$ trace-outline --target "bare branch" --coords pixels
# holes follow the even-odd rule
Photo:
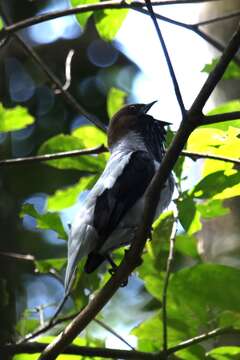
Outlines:
[[[100,146],[93,148],[88,149],[76,150],[69,151],[50,154],[39,155],[35,156],[19,158],[11,159],[0,160],[0,166],[18,165],[31,164],[37,162],[47,161],[59,159],[67,157],[74,157],[84,155],[94,155],[103,153],[108,151],[106,147],[104,145],[100,145]]]
[[[168,349],[168,354],[171,354],[181,350],[189,347],[196,344],[200,343],[209,339],[214,338],[221,335],[230,334],[235,334],[239,336],[240,334],[240,330],[232,328],[233,327],[227,327],[225,328],[218,328],[203,334],[197,336],[191,339],[184,341],[177,345],[173,347]]]
[[[203,26],[218,22],[231,19],[235,17],[239,17],[240,15],[240,11],[236,11],[225,15],[220,16],[207,20],[199,22],[194,24],[194,26],[199,27],[199,26]]]
[[[166,355],[167,354],[168,346],[168,342],[167,321],[167,295],[169,280],[171,272],[172,265],[174,257],[174,251],[177,228],[178,214],[176,213],[174,217],[174,220],[171,234],[170,239],[169,253],[167,262],[166,271],[163,288],[162,301],[162,312],[163,332],[163,351]]]
[[[35,257],[33,255],[27,254],[26,255],[17,253],[10,252],[0,251],[0,256],[5,257],[12,259],[24,261],[28,261],[33,262],[35,261]]]
[[[66,79],[65,84],[61,87],[66,91],[70,87],[71,83],[71,64],[73,56],[75,52],[73,49],[71,49],[68,54],[66,59],[65,66],[65,75]],[[61,90],[57,89],[55,90],[55,94],[61,94]]]
[[[203,116],[203,118],[201,120],[202,125],[207,125],[215,123],[228,121],[235,120],[240,120],[240,111],[235,111],[237,112],[232,112],[219,114],[213,115]]]
[[[184,118],[185,118],[186,112],[178,82],[175,73],[170,57],[169,53],[166,46],[164,39],[154,13],[152,7],[151,0],[145,0],[148,10],[154,24],[160,43],[162,47],[167,64],[174,88],[177,100],[181,110],[182,116]]]
[[[70,345],[61,353],[67,354],[97,357],[115,359],[120,359],[149,360],[153,359],[158,360],[164,360],[164,358],[158,354],[152,353],[147,353],[136,351],[128,350],[124,350],[94,347],[94,348],[83,346]],[[38,353],[42,352],[46,348],[46,344],[42,343],[34,342],[27,343],[21,344],[16,344],[0,345],[0,351],[2,356],[6,356],[24,353],[30,354],[34,353]]]
[[[189,157],[190,158],[195,161],[195,160],[200,159],[211,159],[216,160],[233,163],[233,164],[240,165],[240,160],[239,160],[235,158],[231,158],[223,156],[206,153],[190,152],[186,150],[183,150],[181,154],[183,156]]]

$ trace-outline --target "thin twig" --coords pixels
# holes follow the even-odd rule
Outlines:
[[[174,218],[172,230],[170,238],[169,251],[168,259],[167,260],[166,271],[164,281],[162,296],[162,313],[163,335],[163,352],[167,354],[168,346],[168,340],[167,321],[168,323],[167,314],[167,293],[170,275],[171,273],[172,264],[174,259],[174,251],[177,228],[178,215],[177,212],[174,216]]]
[[[168,354],[171,354],[176,352],[194,345],[215,337],[222,335],[229,334],[236,334],[240,337],[240,331],[239,329],[235,329],[231,327],[228,327],[224,328],[218,328],[213,330],[206,333],[204,333],[195,337],[182,342],[179,344],[168,349]]]
[[[200,159],[210,159],[222,161],[232,163],[236,165],[240,165],[240,160],[235,158],[225,157],[226,156],[217,155],[206,153],[192,152],[185,150],[183,150],[181,155],[184,156],[188,157],[195,161],[195,160]]]
[[[103,145],[99,146],[94,148],[68,151],[50,154],[46,154],[20,158],[0,160],[0,166],[19,165],[31,164],[37,162],[47,161],[59,159],[67,157],[74,157],[84,155],[93,155],[100,154],[109,150]]]
[[[73,56],[75,52],[73,49],[71,49],[68,54],[66,59],[65,66],[65,75],[66,79],[65,84],[61,87],[66,91],[70,87],[71,83],[71,64]],[[61,94],[61,90],[57,89],[55,90],[55,94]]]
[[[33,262],[35,261],[35,257],[33,255],[27,254],[26,255],[24,254],[15,253],[11,252],[0,251],[0,256],[23,261],[28,261]]]
[[[135,348],[129,344],[126,340],[113,329],[102,321],[103,320],[94,319],[94,323],[95,322],[100,326],[106,330],[117,338],[130,348],[135,351]]]
[[[167,64],[168,68],[172,81],[177,100],[180,108],[181,109],[182,117],[185,118],[186,112],[178,82],[175,73],[171,60],[168,50],[166,45],[160,28],[155,15],[152,7],[151,0],[145,0],[145,2],[151,17],[154,25],[161,45]]]
[[[198,27],[200,26],[204,26],[218,22],[231,19],[235,17],[239,17],[240,15],[240,11],[236,11],[228,14],[212,18],[212,19],[207,20],[196,23],[193,25]]]

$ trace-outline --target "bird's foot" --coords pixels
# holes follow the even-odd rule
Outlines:
[[[116,272],[118,268],[118,267],[112,259],[110,255],[106,255],[108,256],[106,258],[109,263],[110,263],[111,267],[108,271],[110,274],[110,275],[114,275]],[[128,279],[125,280],[125,282],[124,280],[120,286],[123,287],[127,286],[128,282]]]

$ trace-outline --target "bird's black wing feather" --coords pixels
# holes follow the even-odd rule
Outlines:
[[[94,252],[90,253],[85,268],[85,272],[92,272],[105,258],[97,252],[102,246],[108,237],[117,226],[124,216],[144,193],[154,174],[155,168],[153,159],[144,151],[137,151],[132,153],[129,161],[122,173],[117,179],[114,185],[111,189],[107,189],[97,198],[94,214],[94,226],[99,235],[99,246]]]

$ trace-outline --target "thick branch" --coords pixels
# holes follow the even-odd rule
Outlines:
[[[234,120],[239,120],[240,118],[240,111],[235,111],[237,112],[233,112],[218,114],[214,115],[204,116],[203,117],[201,121],[202,125],[206,125],[215,123],[227,121]]]

